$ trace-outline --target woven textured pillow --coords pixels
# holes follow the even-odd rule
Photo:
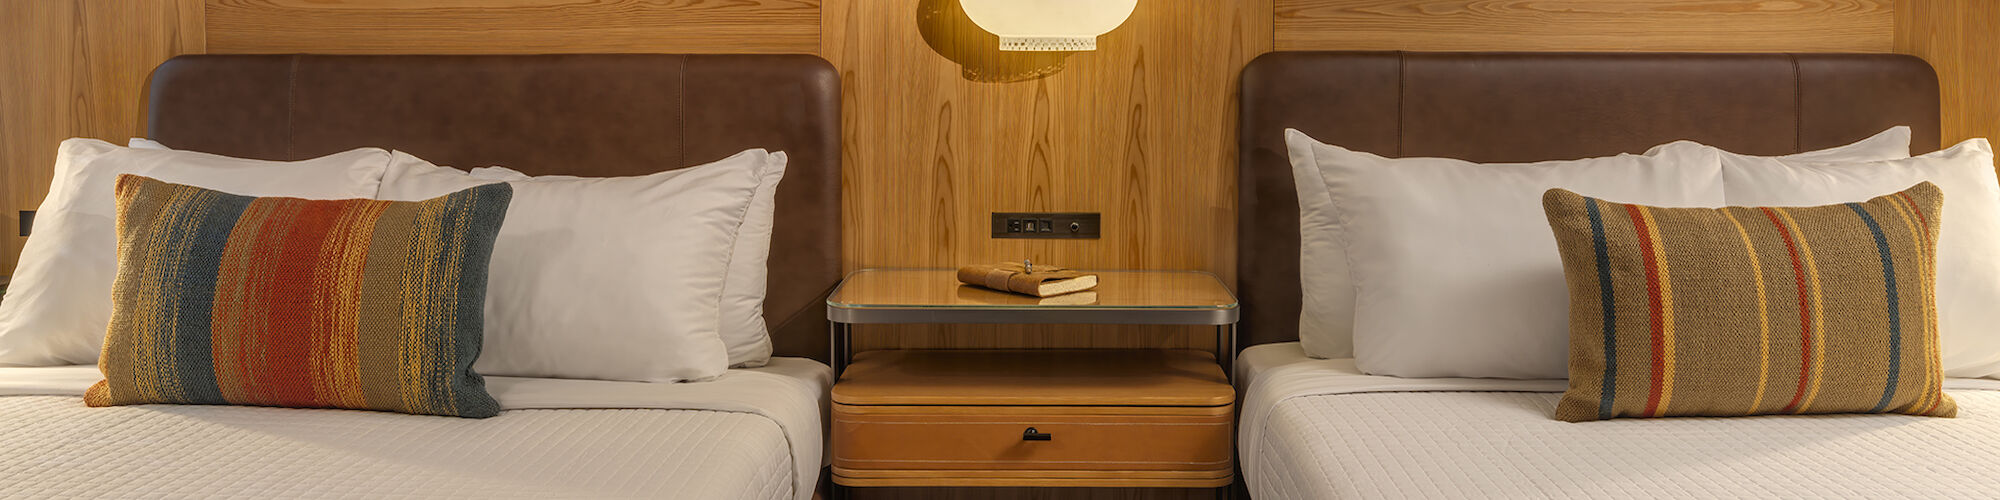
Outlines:
[[[1542,201],[1560,248],[1571,298],[1569,385],[1556,410],[1556,418],[1571,422],[1627,417],[1850,413],[1894,413],[1954,417],[1957,406],[1942,390],[1933,284],[1936,242],[1943,199],[1938,187],[1927,183],[1863,202],[1813,207],[1660,208],[1610,202],[1555,188]]]
[[[85,394],[88,406],[147,404],[214,404],[359,409],[483,418],[496,415],[499,407],[472,366],[480,352],[487,265],[513,192],[505,183],[475,187],[423,202],[253,198],[124,174],[116,184],[119,267],[113,290],[113,315],[99,364],[105,378]]]

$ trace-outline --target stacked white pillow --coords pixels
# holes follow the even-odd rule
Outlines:
[[[1302,213],[1331,214],[1331,235],[1316,236],[1314,242],[1333,240],[1343,245],[1354,296],[1353,345],[1357,368],[1370,374],[1416,377],[1566,378],[1568,293],[1556,244],[1541,212],[1540,197],[1547,189],[1559,187],[1619,201],[1681,207],[1722,206],[1721,160],[1713,151],[1681,149],[1656,154],[1517,164],[1483,164],[1440,158],[1388,158],[1324,144],[1294,130],[1286,132],[1301,193]],[[1324,198],[1317,210],[1308,210],[1306,199],[1313,194]],[[1302,276],[1321,272],[1314,262],[1302,262]],[[1324,192],[1309,192],[1322,184]]]
[[[127,148],[92,139],[70,139],[60,145],[49,193],[37,211],[35,227],[24,248],[0,308],[0,366],[40,366],[96,363],[112,311],[111,291],[117,267],[114,186],[118,175],[135,174],[171,182],[254,196],[280,196],[319,199],[369,198],[374,195],[389,163],[390,151],[365,148],[292,163],[240,159],[193,152]]]
[[[772,345],[763,313],[763,306],[767,290],[769,252],[775,219],[776,191],[786,171],[788,156],[783,152],[773,152],[766,157],[758,187],[751,197],[749,208],[731,251],[730,262],[720,304],[720,337],[726,347],[730,367],[758,367],[767,364],[772,352]],[[476,178],[504,181],[570,179],[580,179],[572,176],[546,176],[534,177],[503,167],[483,167],[473,169],[470,175]]]
[[[1360,369],[1372,374],[1423,377],[1567,378],[1567,292],[1560,262],[1538,200],[1548,188],[1562,187],[1614,200],[1665,206],[1712,207],[1741,203],[1730,198],[1728,171],[1756,161],[1785,165],[1812,162],[1883,160],[1908,157],[1909,129],[1900,126],[1849,146],[1777,158],[1738,155],[1692,143],[1663,144],[1647,154],[1527,164],[1484,164],[1433,158],[1390,159],[1323,144],[1297,131],[1286,131],[1301,208],[1301,343],[1310,356],[1330,358],[1354,357]],[[1905,185],[1853,199],[1895,191]]]
[[[635,177],[587,178],[556,176],[512,179],[514,198],[494,250],[489,278],[483,354],[473,367],[482,374],[495,375],[665,382],[705,380],[722,374],[730,364],[729,351],[721,338],[724,292],[733,268],[732,256],[755,195],[773,164],[764,150],[750,150],[710,164]],[[389,200],[418,200],[500,180],[478,177],[397,151],[378,197]]]
[[[1936,295],[1942,366],[1947,377],[1993,377],[2000,374],[2000,179],[1996,178],[1993,150],[1985,139],[1971,139],[1948,149],[1916,157],[1800,161],[1732,155],[1724,156],[1725,201],[1734,206],[1811,206],[1851,202],[1897,192],[1924,181],[1935,183],[1945,195],[1937,242]],[[1662,150],[1714,149],[1691,143],[1665,145]]]
[[[500,167],[477,168],[473,174],[432,164],[406,153],[372,149],[372,169],[361,172],[366,184],[343,190],[347,184],[276,169],[257,170],[221,183],[188,176],[183,182],[244,192],[310,197],[367,198],[413,202],[492,182],[513,182],[516,192],[495,251],[489,279],[484,350],[475,367],[483,374],[662,382],[706,380],[733,366],[753,367],[767,364],[772,348],[762,314],[777,187],[786,168],[787,156],[753,149],[707,165],[643,176],[614,178],[532,177]],[[108,282],[102,295],[102,306],[71,299],[36,311],[60,311],[69,306],[104,310],[94,328],[71,328],[68,340],[44,343],[32,334],[0,335],[0,354],[13,344],[18,357],[60,347],[68,353],[62,362],[92,363],[109,313]],[[176,152],[155,141],[134,138],[129,146],[165,158],[222,158],[198,153]],[[274,178],[310,188],[302,194],[228,186]],[[43,230],[60,236],[67,219],[44,205]],[[33,271],[15,278],[15,290],[37,290]],[[93,266],[108,276],[116,269],[112,262]],[[25,309],[33,300],[7,302]],[[260,167],[270,163],[226,159]],[[102,202],[110,203],[107,183]]]

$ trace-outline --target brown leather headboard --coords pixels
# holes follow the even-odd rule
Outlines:
[[[778,194],[765,315],[779,356],[828,358],[824,297],[840,279],[840,92],[838,74],[826,61],[807,55],[632,55],[428,56],[210,55],[176,57],[154,70],[149,90],[148,136],[176,148],[261,159],[296,160],[367,146],[400,149],[442,165],[469,167],[500,165],[536,175],[622,176],[641,175],[710,162],[752,147],[787,152],[790,160]]]
[[[1940,106],[1936,74],[1928,64],[1911,56],[1876,54],[1435,53],[1361,52],[1279,52],[1253,60],[1243,72],[1241,98],[1238,293],[1244,309],[1241,330],[1248,345],[1297,340],[1300,306],[1298,205],[1282,131],[1293,127],[1329,144],[1392,157],[1449,157],[1481,162],[1523,162],[1637,153],[1664,142],[1688,139],[1747,154],[1787,154],[1844,145],[1899,124],[1914,127],[1914,148],[1926,153],[1939,144]]]

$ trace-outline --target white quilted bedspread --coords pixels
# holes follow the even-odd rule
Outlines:
[[[809,499],[822,462],[820,406],[829,372],[819,364],[793,366],[775,361],[762,371],[734,370],[715,386],[489,378],[490,387],[507,411],[481,420],[357,411],[162,405],[87,409],[75,395],[19,395],[58,392],[64,375],[43,376],[41,384],[24,380],[22,369],[0,369],[0,496],[15,498],[147,497],[152,498],[607,498]]]
[[[1626,419],[1572,424],[1551,419],[1563,382],[1447,379],[1411,380],[1360,375],[1349,360],[1307,360],[1292,343],[1247,350],[1242,362],[1247,383],[1240,439],[1246,481],[1257,500],[1376,498],[2000,498],[2000,390],[1992,380],[1950,380],[1946,387],[1962,408],[1958,419],[1886,415],[1780,416],[1733,418]]]

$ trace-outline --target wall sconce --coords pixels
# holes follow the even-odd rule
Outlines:
[[[981,28],[1000,37],[1000,51],[1095,51],[1097,36],[1110,32],[1125,22],[1136,8],[1138,0],[961,0],[966,15]]]

